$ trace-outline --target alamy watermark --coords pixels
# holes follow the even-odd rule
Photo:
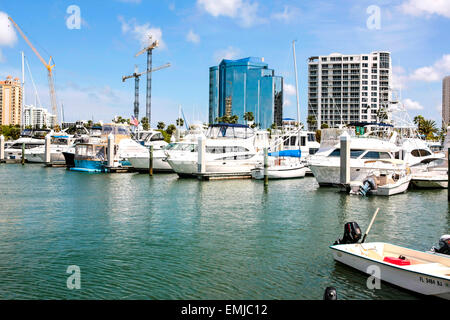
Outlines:
[[[81,10],[79,6],[75,5],[71,5],[67,8],[66,13],[70,15],[66,19],[66,24],[67,28],[71,30],[76,29],[81,29]]]
[[[381,28],[381,11],[380,7],[375,5],[372,5],[367,8],[366,13],[370,15],[369,16],[366,22],[366,25],[369,30],[380,30]]]
[[[75,289],[81,289],[81,271],[79,266],[76,265],[72,265],[67,267],[66,273],[71,274],[67,279],[66,284],[68,289],[72,290]]]
[[[366,284],[368,289],[372,290],[377,289],[377,290],[381,289],[381,271],[379,267],[375,265],[369,265],[366,270],[366,273],[370,274],[369,278],[367,280]]]

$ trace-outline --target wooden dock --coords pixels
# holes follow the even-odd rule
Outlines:
[[[108,173],[131,173],[135,172],[135,169],[132,167],[107,167],[106,169]]]
[[[212,172],[209,172],[205,173],[195,173],[194,176],[195,176],[200,180],[204,181],[215,180],[222,180],[241,179],[251,179],[251,174],[249,173],[221,173],[217,172],[217,173]]]

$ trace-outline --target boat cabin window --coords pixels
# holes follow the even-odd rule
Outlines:
[[[308,140],[309,142],[313,142],[317,141],[315,139],[315,134],[313,133],[309,133],[307,134],[308,136]]]
[[[306,136],[301,136],[301,146],[306,146]]]
[[[296,146],[297,142],[297,137],[295,136],[285,136],[284,138],[283,136],[284,146]]]
[[[108,134],[114,133],[114,128],[112,126],[108,125],[104,125],[102,128],[102,134],[105,135],[110,135]]]
[[[162,133],[158,133],[154,134],[151,138],[150,141],[163,141],[164,139],[164,135],[163,137]]]
[[[312,155],[316,153],[319,149],[317,148],[309,148],[309,154]]]
[[[246,147],[234,146],[207,146],[206,148],[206,152],[208,153],[219,154],[224,153],[243,152],[249,152],[249,149],[245,148]]]
[[[196,144],[182,143],[174,143],[167,146],[166,150],[174,150],[181,151],[196,152],[197,150],[197,146]]]
[[[243,126],[231,125],[216,125],[209,127],[206,136],[209,138],[242,138],[246,139],[251,137],[254,135],[254,131],[248,127]]]
[[[218,159],[216,160],[246,160],[251,158],[254,157],[254,154],[244,154],[242,155],[238,155],[226,157]]]
[[[372,151],[368,151],[362,158],[363,159],[391,159],[391,157],[389,153],[385,152]]]
[[[355,149],[351,149],[350,152],[350,157],[353,159],[355,159],[361,156],[364,152],[364,150]],[[340,149],[336,149],[328,156],[331,157],[340,157]]]
[[[428,151],[424,149],[415,149],[411,151],[411,155],[414,157],[422,157],[431,155],[432,154]]]

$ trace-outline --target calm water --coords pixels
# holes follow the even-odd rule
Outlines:
[[[429,249],[442,234],[449,233],[450,217],[447,200],[447,191],[413,191],[389,198],[376,197],[363,198],[341,194],[334,189],[319,189],[314,178],[284,181],[271,181],[266,193],[260,181],[245,180],[204,182],[180,179],[174,174],[155,175],[152,179],[148,175],[130,174],[91,175],[35,165],[2,165],[0,170],[0,299],[265,299],[321,299],[325,287],[332,285],[338,288],[339,299],[416,299],[412,294],[383,283],[382,290],[372,291],[366,288],[366,276],[334,262],[328,246],[341,235],[345,221],[357,221],[365,231],[375,208],[382,208],[367,241],[385,241],[421,250]],[[66,286],[68,265],[78,265],[81,270],[81,290],[69,290]]]

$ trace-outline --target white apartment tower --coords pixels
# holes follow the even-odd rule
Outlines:
[[[369,54],[349,55],[334,53],[327,56],[317,56],[309,58],[308,67],[308,117],[313,116],[316,122],[308,127],[312,130],[317,130],[325,123],[330,127],[338,127],[342,125],[364,123],[374,123],[380,121],[383,108],[387,109],[391,96],[389,89],[391,84],[392,70],[390,52],[378,51]]]

